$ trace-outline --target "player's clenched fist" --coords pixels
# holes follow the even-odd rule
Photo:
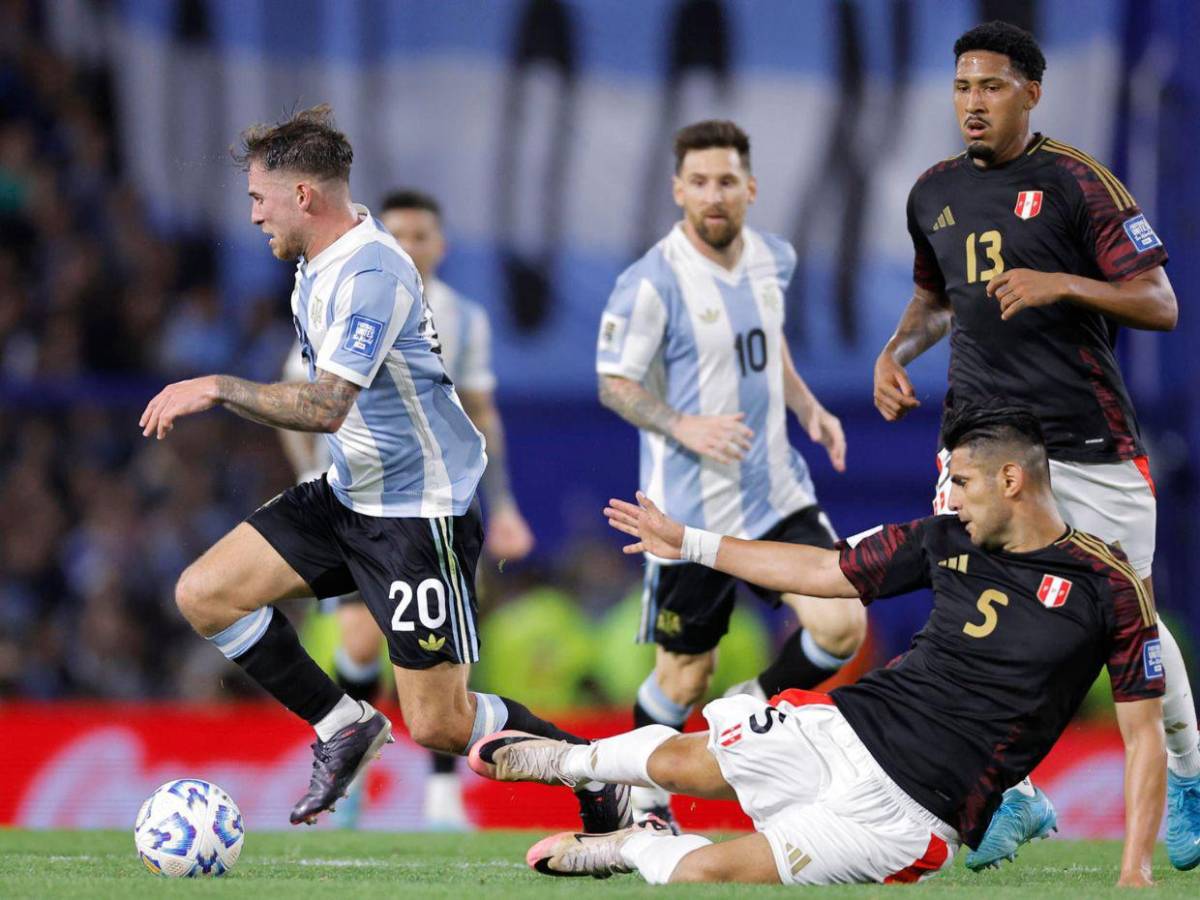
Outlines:
[[[610,499],[609,504],[604,510],[604,514],[613,528],[638,539],[636,543],[624,546],[623,550],[626,554],[649,553],[664,559],[680,559],[684,533],[684,527],[662,513],[644,493],[636,492],[637,505],[616,499]]]
[[[920,405],[912,385],[903,366],[898,363],[890,352],[884,351],[877,359],[874,372],[874,404],[887,421],[898,421],[910,411]]]
[[[671,436],[681,444],[696,453],[721,463],[728,464],[741,460],[750,449],[754,433],[744,422],[745,414],[740,412],[735,414],[719,415],[680,415],[671,430]]]
[[[215,406],[219,399],[216,378],[211,375],[170,384],[150,401],[139,419],[139,425],[143,430],[143,436],[155,435],[161,441],[172,428],[176,418],[208,410]]]

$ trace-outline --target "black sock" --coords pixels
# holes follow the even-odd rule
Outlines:
[[[295,714],[314,725],[330,712],[343,696],[343,692],[308,655],[301,645],[297,634],[286,617],[276,610],[261,638],[246,651],[232,660],[265,690]]]
[[[350,678],[335,668],[336,683],[344,692],[354,700],[370,702],[380,691],[381,683],[381,677],[377,674],[367,679],[361,680]]]
[[[811,660],[804,651],[801,642],[804,629],[800,627],[786,641],[776,658],[758,677],[758,681],[768,698],[790,688],[808,689],[814,687],[832,676],[837,669],[831,670],[818,665]]]
[[[434,774],[451,774],[456,772],[457,764],[457,757],[453,755],[435,751],[431,751],[430,755],[432,764],[431,771]]]
[[[504,728],[528,732],[540,736],[565,741],[576,744],[587,744],[589,741],[560,729],[552,723],[538,717],[520,703],[505,697],[499,697],[507,711],[507,720]]]
[[[639,702],[635,702],[633,710],[634,729],[656,724],[667,724],[667,726],[680,730],[675,724],[663,723],[654,718]]]

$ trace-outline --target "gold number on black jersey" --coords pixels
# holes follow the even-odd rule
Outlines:
[[[978,235],[978,241],[992,267],[978,272],[977,251],[977,235],[973,232],[966,237],[966,283],[986,282],[999,275],[1004,271],[1005,267],[1001,254],[1002,240],[1000,232],[996,230],[990,230]]]
[[[981,623],[966,622],[962,629],[965,634],[974,638],[983,638],[991,634],[995,629],[999,618],[993,604],[1007,606],[1009,602],[1007,595],[995,589],[988,589],[981,594],[977,602],[977,608],[984,617]]]

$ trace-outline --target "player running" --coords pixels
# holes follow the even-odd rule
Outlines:
[[[494,396],[496,379],[491,367],[491,332],[486,309],[464,297],[436,276],[446,251],[440,206],[434,198],[417,190],[395,190],[380,201],[379,220],[412,260],[421,278],[424,298],[432,313],[437,330],[442,361],[469,418],[485,438],[488,460],[480,485],[487,507],[484,549],[498,560],[521,560],[533,549],[534,537],[513,496],[508,475],[503,424]],[[334,659],[336,681],[352,698],[371,701],[381,689],[379,654],[380,632],[371,613],[357,593],[336,600],[340,642]],[[427,828],[458,830],[468,827],[454,755],[433,752],[432,771],[426,782],[424,817]],[[301,481],[318,477],[330,468],[331,461],[321,436],[280,430],[281,438]],[[285,380],[306,380],[307,367],[297,343],[285,372]]]
[[[349,176],[353,153],[326,106],[306,110],[273,127],[256,126],[243,133],[239,161],[247,170],[253,222],[263,230],[277,259],[298,260],[292,302],[294,321],[309,368],[308,381],[260,384],[221,374],[171,384],[150,401],[140,420],[144,435],[165,438],[177,418],[221,405],[243,417],[279,428],[324,433],[335,464],[326,477],[295,486],[261,507],[184,571],[176,588],[176,602],[187,621],[282,704],[312,725],[317,734],[310,788],[291,811],[291,822],[310,822],[333,805],[390,735],[390,722],[368,704],[348,697],[306,654],[286,617],[275,614],[273,602],[294,597],[341,595],[357,588],[386,636],[403,715],[413,740],[430,749],[460,754],[502,722],[549,736],[579,741],[508,698],[467,691],[468,666],[479,658],[474,571],[483,538],[475,490],[485,466],[482,437],[465,414],[437,351],[437,338],[415,266],[377,220],[350,199]],[[626,789],[587,784],[579,794],[586,831],[607,830],[628,817]]]
[[[839,419],[825,410],[796,371],[783,336],[784,293],[795,266],[795,252],[783,239],[747,228],[744,218],[758,188],[751,171],[749,137],[731,121],[704,121],[680,129],[675,138],[674,196],[684,220],[618,279],[602,318],[597,355],[601,402],[640,430],[641,489],[678,521],[736,535],[832,547],[837,536],[818,504],[806,463],[787,440],[785,409],[791,409],[813,440],[825,447],[836,470],[844,471],[845,443]],[[648,556],[639,641],[657,643],[656,666],[640,687],[634,709],[635,726],[657,724],[679,729],[707,690],[716,660],[716,646],[727,630],[734,603],[736,579],[697,565]],[[836,603],[783,594],[801,622],[768,670],[736,689],[764,698],[786,687],[811,687],[825,680],[855,653],[865,636],[866,613],[853,596]],[[659,790],[634,790],[635,818],[654,814],[669,821],[668,797]],[[779,594],[754,588],[766,601],[779,605]]]
[[[995,22],[970,30],[956,41],[955,109],[967,150],[923,173],[910,194],[906,215],[915,250],[913,295],[895,333],[878,358],[874,378],[874,402],[886,420],[896,421],[919,404],[904,367],[949,332],[951,351],[946,405],[1001,395],[1023,403],[1036,412],[1045,432],[1056,501],[1066,521],[1122,548],[1152,601],[1151,571],[1155,538],[1155,493],[1136,417],[1112,349],[1118,326],[1170,331],[1177,321],[1176,299],[1164,269],[1167,253],[1127,189],[1109,171],[1082,151],[1030,130],[1030,116],[1041,96],[1045,58],[1031,35],[1007,23]],[[1163,705],[1169,768],[1168,852],[1173,865],[1184,870],[1200,864],[1200,740],[1186,669],[1175,638],[1159,623],[1167,689]],[[987,838],[965,863],[975,869],[1013,856],[1021,843],[1052,828],[1055,812],[1044,794],[1025,783],[1012,789]],[[949,475],[943,451],[935,511],[943,510]]]
[[[704,708],[709,733],[681,735],[657,724],[580,747],[510,731],[486,737],[470,753],[472,768],[495,779],[567,784],[598,778],[717,798],[737,798],[758,833],[720,844],[646,824],[603,835],[558,834],[533,845],[526,859],[538,871],[562,876],[637,871],[649,882],[720,881],[803,884],[915,882],[950,865],[960,841],[975,846],[1007,787],[1024,777],[1045,756],[1068,724],[1101,669],[1107,666],[1125,748],[1126,835],[1119,884],[1150,885],[1152,852],[1164,802],[1163,677],[1154,611],[1149,595],[1120,550],[1063,523],[1050,488],[1050,472],[1038,422],[1028,410],[974,407],[947,420],[943,437],[951,453],[949,506],[958,514],[875,528],[831,550],[720,536],[669,520],[643,493],[635,505],[614,500],[605,512],[614,527],[639,539],[624,550],[689,560],[772,589],[830,597],[858,593],[864,603],[926,587],[934,590],[932,615],[901,661],[827,695],[793,689],[766,703],[745,695],[713,701]]]

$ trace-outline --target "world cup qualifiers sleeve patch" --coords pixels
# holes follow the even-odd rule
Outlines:
[[[1138,253],[1161,247],[1162,243],[1146,219],[1145,214],[1140,214],[1123,223],[1124,230]]]
[[[1165,672],[1162,660],[1161,642],[1159,638],[1145,642],[1143,652],[1143,659],[1146,678],[1150,680],[1163,677]]]
[[[614,353],[619,352],[622,345],[629,319],[625,317],[606,312],[602,316],[598,348],[600,352]]]
[[[343,349],[371,360],[376,352],[380,337],[384,331],[384,323],[361,315],[352,315],[347,329]]]

